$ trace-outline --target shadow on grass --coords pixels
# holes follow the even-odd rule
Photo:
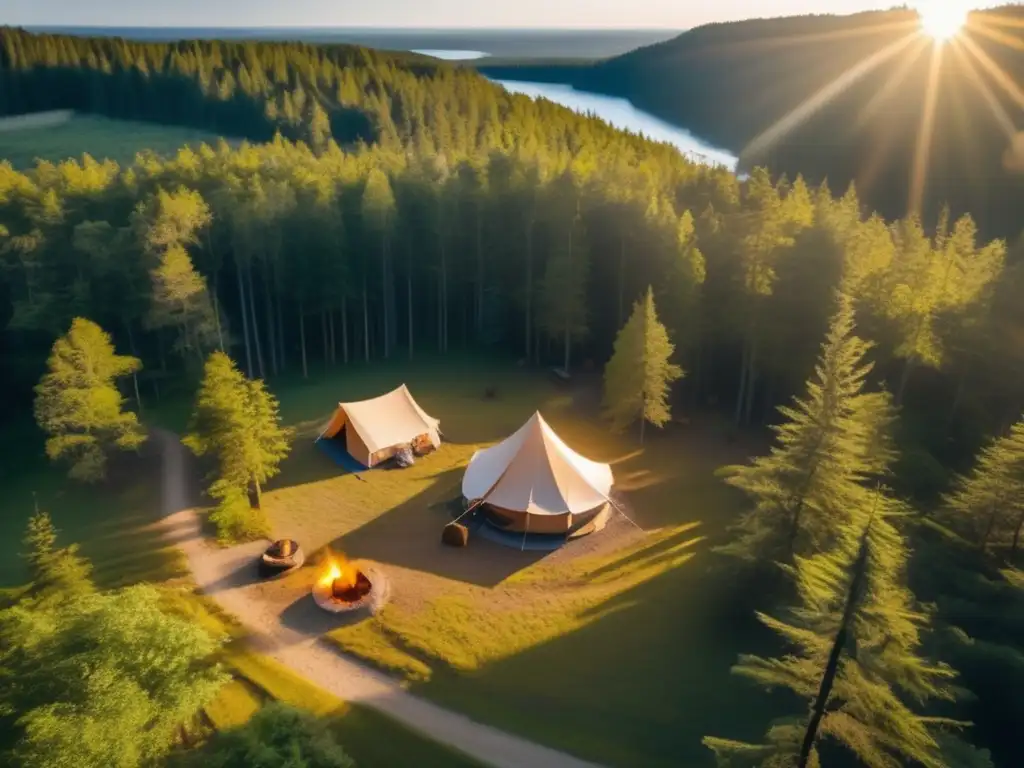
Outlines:
[[[280,619],[282,626],[309,637],[318,637],[339,628],[359,623],[371,619],[370,615],[366,609],[361,609],[345,613],[332,614],[317,606],[310,592],[306,592],[281,612]]]
[[[435,661],[432,679],[413,686],[413,691],[488,723],[609,766],[712,766],[714,761],[700,741],[705,734],[757,740],[769,718],[778,712],[771,698],[729,672],[740,653],[774,652],[774,637],[753,618],[759,592],[756,586],[729,569],[708,568],[709,553],[702,551],[685,564],[619,594],[583,613],[590,621],[579,629],[461,676]]]
[[[443,545],[441,539],[442,530],[452,519],[445,503],[451,499],[453,490],[457,488],[463,469],[459,467],[434,474],[430,487],[424,492],[377,517],[335,541],[337,546],[360,557],[482,586],[493,587],[513,574],[539,561],[549,553],[530,551],[522,552],[495,544],[479,537],[472,537],[467,548],[454,548]]]

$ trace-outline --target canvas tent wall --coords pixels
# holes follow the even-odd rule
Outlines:
[[[610,466],[584,458],[567,446],[537,412],[518,431],[499,444],[474,454],[464,475],[462,489],[464,497],[471,502],[483,504],[501,528],[508,531],[541,534],[567,534],[582,520],[594,517],[606,507],[614,480]]]
[[[440,445],[439,421],[426,413],[416,402],[404,384],[393,391],[375,398],[356,402],[340,403],[317,439],[335,439],[343,435],[348,453],[364,466],[371,467],[389,458],[403,445],[414,444],[436,448]]]

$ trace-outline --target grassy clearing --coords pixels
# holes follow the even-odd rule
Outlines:
[[[633,436],[612,436],[594,416],[594,395],[560,388],[538,374],[506,366],[426,360],[415,365],[352,366],[336,376],[273,383],[286,421],[300,429],[293,454],[264,500],[277,534],[296,538],[311,550],[327,545],[384,565],[392,584],[392,601],[378,618],[334,630],[328,637],[341,648],[407,681],[415,692],[486,722],[609,765],[707,765],[712,762],[699,737],[711,733],[756,738],[773,702],[728,674],[739,652],[758,652],[769,641],[752,617],[756,588],[741,583],[709,550],[736,511],[738,499],[711,474],[721,464],[742,459],[762,446],[729,445],[715,424],[675,425],[639,446]],[[464,552],[444,548],[439,541],[441,527],[449,519],[443,503],[458,494],[463,468],[474,451],[511,433],[537,408],[568,443],[593,459],[609,461],[643,535],[619,519],[608,531],[548,555],[504,549],[476,539]],[[441,450],[406,470],[345,475],[311,442],[337,401],[368,397],[406,382],[423,407],[439,418],[447,441]],[[486,386],[498,387],[496,399],[483,399]],[[753,726],[747,735],[736,731],[745,722]]]
[[[0,538],[18,551],[25,525],[36,504],[50,513],[60,533],[59,544],[79,543],[83,554],[94,563],[94,577],[102,588],[112,588],[142,581],[159,583],[187,576],[187,566],[180,551],[168,544],[156,524],[159,505],[158,459],[150,449],[144,448],[140,455],[119,456],[112,464],[107,482],[90,486],[68,480],[60,468],[50,464],[43,453],[43,438],[33,423],[8,426],[4,431],[7,448],[0,470]],[[27,577],[23,560],[15,555],[0,559],[0,588],[12,588],[22,584]]]
[[[246,650],[242,629],[209,598],[195,592],[183,555],[174,546],[168,546],[156,524],[160,492],[157,457],[145,450],[140,457],[126,457],[115,464],[107,483],[91,487],[70,482],[42,456],[42,441],[32,424],[7,429],[7,446],[19,446],[5,458],[0,479],[0,535],[16,549],[36,497],[40,505],[50,510],[61,532],[60,544],[79,542],[83,553],[92,560],[99,585],[108,589],[144,581],[161,585],[164,608],[203,626],[210,633],[230,641],[220,658],[233,677],[207,711],[207,718],[216,729],[241,725],[264,703],[275,698],[329,717],[340,741],[363,768],[418,764],[430,766],[472,767],[476,763],[376,713],[341,702],[271,660]],[[26,577],[21,558],[11,556],[0,560],[0,602],[17,595]]]
[[[148,150],[164,155],[173,154],[186,143],[196,149],[201,143],[216,144],[218,135],[196,129],[117,120],[88,115],[72,115],[57,124],[0,130],[0,161],[7,160],[17,169],[30,168],[39,159],[55,162],[88,154],[98,160],[111,159],[123,164],[130,163],[138,152]]]

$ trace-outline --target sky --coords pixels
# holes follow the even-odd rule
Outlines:
[[[761,16],[777,16],[811,13],[847,13],[902,4],[900,0],[283,0],[71,0],[0,0],[0,25],[231,27],[289,26],[302,27],[505,27],[660,28],[683,29],[714,21],[724,21]]]

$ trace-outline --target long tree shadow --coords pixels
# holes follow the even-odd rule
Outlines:
[[[755,620],[753,610],[764,601],[756,581],[729,568],[712,567],[705,551],[691,561],[625,591],[583,613],[584,627],[472,671],[472,675],[460,674],[434,660],[431,680],[414,686],[416,692],[483,721],[610,766],[711,766],[715,761],[700,741],[705,734],[757,741],[773,713],[796,710],[793,705],[778,707],[779,698],[765,694],[729,672],[740,653],[775,652],[774,636]]]

